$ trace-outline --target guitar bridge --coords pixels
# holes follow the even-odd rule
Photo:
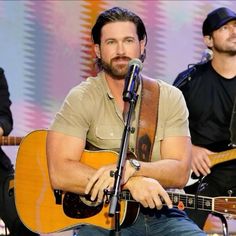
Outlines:
[[[57,205],[62,205],[62,190],[57,189],[55,190],[54,191],[55,201]]]

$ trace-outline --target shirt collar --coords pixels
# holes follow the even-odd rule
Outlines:
[[[109,87],[106,80],[105,75],[105,73],[106,72],[102,71],[98,73],[98,76],[102,78],[103,83],[107,94],[110,99],[114,99],[114,96],[113,96]],[[141,93],[142,88],[142,84],[141,81],[138,89],[137,94],[138,95],[142,94]],[[140,79],[142,79],[142,77],[140,74]]]

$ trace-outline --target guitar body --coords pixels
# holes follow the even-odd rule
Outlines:
[[[93,206],[91,202],[88,201],[76,194],[70,193],[63,193],[62,196],[63,204],[56,204],[53,188],[51,188],[47,164],[46,153],[46,140],[47,130],[38,130],[29,134],[22,140],[17,154],[15,176],[15,201],[18,214],[23,223],[32,231],[40,233],[48,233],[57,232],[72,228],[81,224],[90,224],[99,226],[108,229],[114,228],[114,217],[108,217],[109,208],[109,204],[103,204],[100,206]],[[84,151],[81,161],[86,164],[97,169],[101,166],[117,162],[117,153],[110,151]],[[135,220],[139,210],[139,204],[134,202],[120,201],[120,224],[124,225],[132,223]],[[74,206],[75,202],[77,204],[75,209],[81,209],[82,214],[75,213]],[[133,207],[129,207],[131,203]]]
[[[109,204],[98,204],[91,202],[88,197],[77,194],[68,192],[61,194],[61,202],[55,197],[53,189],[51,188],[47,164],[46,151],[46,142],[47,130],[39,130],[29,133],[21,142],[17,154],[15,176],[15,198],[16,208],[19,216],[24,225],[34,232],[45,234],[61,231],[73,228],[81,224],[89,224],[98,226],[107,229],[114,229],[114,217],[109,217]],[[199,195],[197,199],[194,195],[177,193],[173,192],[168,192],[170,198],[174,206],[180,209],[186,208],[203,210],[211,212],[214,211],[223,214],[232,215],[236,215],[236,197],[219,197],[213,198]],[[132,224],[136,219],[139,212],[139,204],[134,200],[128,190],[120,192],[120,225],[124,226]],[[84,151],[80,161],[85,164],[97,169],[101,166],[117,162],[118,157],[116,152],[108,151]]]

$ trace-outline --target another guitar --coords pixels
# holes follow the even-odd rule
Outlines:
[[[51,187],[48,172],[46,154],[46,139],[47,131],[43,130],[37,130],[27,135],[22,141],[19,147],[16,161],[15,182],[15,202],[18,213],[22,221],[30,230],[43,234],[61,231],[72,228],[81,224],[93,224],[108,229],[114,228],[114,219],[108,216],[109,208],[109,204],[104,203],[98,204],[90,201],[88,197],[68,192],[62,194],[62,204],[56,204],[54,192]],[[236,214],[236,198],[230,197],[218,197],[214,198],[199,196],[196,200],[194,195],[173,193],[169,191],[169,195],[173,202],[173,205],[181,209],[188,208],[196,208],[207,211],[213,211],[225,214]],[[123,226],[134,222],[138,214],[140,205],[132,199],[132,197],[128,191],[123,191],[120,195],[120,222]],[[100,151],[96,152],[90,151],[84,151],[81,161],[86,164],[91,166],[97,168],[106,164],[116,163],[118,156],[116,152],[108,151]]]
[[[6,146],[11,145],[19,145],[22,139],[24,138],[21,137],[7,136],[4,136],[0,137],[0,146],[3,145],[8,145]]]
[[[208,157],[209,157],[211,163],[211,167],[212,167],[218,164],[229,161],[236,159],[236,148],[235,148],[233,149],[232,149],[224,151],[209,155]],[[189,187],[197,182],[199,178],[195,177],[193,179],[193,172],[192,172],[189,179],[188,183],[185,185]]]

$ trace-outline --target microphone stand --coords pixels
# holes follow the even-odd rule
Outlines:
[[[116,172],[114,174],[115,180],[110,203],[109,210],[109,216],[115,216],[115,236],[117,236],[121,235],[120,226],[120,205],[119,201],[121,189],[121,183],[123,171],[128,149],[128,145],[129,137],[131,129],[130,125],[133,112],[135,108],[136,102],[138,97],[136,93],[139,85],[139,78],[138,78],[133,81],[133,86],[131,86],[131,90],[125,93],[123,93],[123,99],[125,102],[129,102],[129,108],[127,113],[127,117],[125,114],[125,125],[122,137],[120,150],[117,168]]]

